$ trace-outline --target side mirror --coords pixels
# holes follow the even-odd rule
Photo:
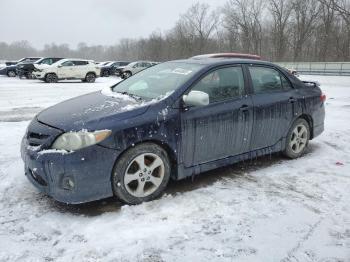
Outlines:
[[[183,98],[184,103],[189,106],[204,106],[209,104],[209,95],[206,93],[201,91],[197,91],[196,90],[189,92],[189,94],[188,95],[184,95]]]

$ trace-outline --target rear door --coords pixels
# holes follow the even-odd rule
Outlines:
[[[85,77],[87,73],[89,68],[88,63],[89,65],[88,61],[76,60],[77,61],[73,61],[74,65],[75,65],[74,70],[74,77],[77,78],[85,78]]]
[[[249,151],[250,140],[252,129],[253,118],[251,97],[246,93],[247,87],[241,65],[218,68],[210,72],[198,81],[188,92],[195,90],[204,92],[208,94],[210,103],[206,106],[198,106],[190,107],[181,112],[182,148],[182,160],[185,166],[188,167],[240,154]]]
[[[252,98],[254,107],[254,121],[251,142],[251,150],[255,150],[274,145],[279,142],[282,138],[286,136],[293,118],[295,110],[295,106],[297,99],[295,96],[295,92],[289,80],[277,69],[271,66],[253,65],[249,65],[248,70],[250,74],[250,79],[253,90]]]

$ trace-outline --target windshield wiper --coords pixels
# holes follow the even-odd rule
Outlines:
[[[137,100],[143,100],[143,98],[134,94],[130,93],[126,91],[120,92],[122,91],[116,91],[116,92],[121,94],[126,95],[133,98]]]

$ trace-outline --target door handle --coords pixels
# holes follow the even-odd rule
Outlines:
[[[238,109],[242,112],[245,112],[249,110],[249,106],[247,105],[243,105]]]
[[[297,101],[298,100],[293,97],[290,97],[288,101],[291,103],[293,103]]]

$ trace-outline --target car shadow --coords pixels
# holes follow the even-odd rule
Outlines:
[[[202,173],[193,177],[189,177],[185,179],[178,181],[171,180],[168,185],[165,191],[166,194],[171,195],[192,191],[212,184],[225,178],[236,179],[241,178],[242,176],[263,168],[269,167],[282,162],[290,161],[279,153],[274,153],[276,154],[267,155],[250,160],[244,161],[228,166]],[[47,198],[51,205],[51,207],[63,213],[67,213],[92,217],[95,216],[110,212],[118,212],[124,204],[115,197],[105,199],[82,204],[71,205],[58,202],[48,197]],[[319,145],[315,144],[310,144],[304,156],[304,157],[318,150]]]

